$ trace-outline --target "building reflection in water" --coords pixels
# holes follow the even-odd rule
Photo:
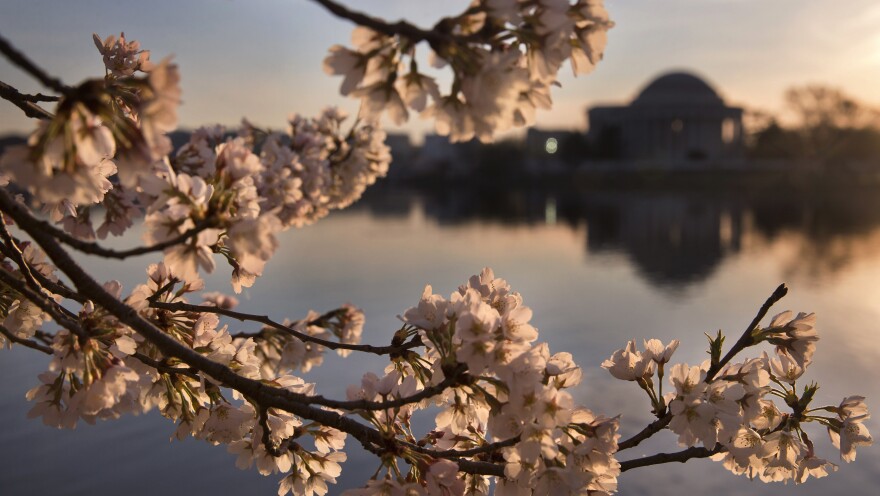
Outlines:
[[[631,194],[602,194],[589,197],[584,208],[587,231],[586,249],[593,254],[607,251],[627,253],[641,274],[655,285],[680,286],[707,278],[727,254],[739,251],[742,231],[741,211],[730,206],[702,199],[668,194],[646,196]]]
[[[584,249],[591,255],[626,255],[643,279],[656,287],[677,290],[707,280],[724,260],[745,250],[761,250],[769,242],[783,236],[798,244],[787,271],[793,276],[826,277],[843,268],[855,257],[875,252],[880,239],[876,234],[880,225],[880,196],[877,189],[827,188],[807,194],[773,186],[740,191],[684,190],[495,190],[456,188],[426,191],[384,191],[366,198],[358,208],[367,208],[376,216],[407,216],[415,204],[422,210],[421,215],[442,225],[478,222],[519,225],[561,224],[585,231]]]

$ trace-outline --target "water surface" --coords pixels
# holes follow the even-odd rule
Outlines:
[[[809,194],[772,188],[744,193],[695,193],[686,190],[546,192],[453,191],[424,195],[379,191],[369,200],[304,229],[283,234],[281,248],[262,279],[243,295],[241,309],[278,318],[303,316],[309,309],[324,311],[349,301],[367,312],[364,342],[385,345],[400,322],[395,317],[417,302],[425,283],[446,295],[486,265],[508,280],[534,311],[534,322],[553,351],[571,351],[585,371],[585,381],[575,391],[578,401],[609,416],[621,413],[624,438],[650,421],[649,406],[636,387],[612,379],[598,364],[631,338],[681,339],[675,359],[695,363],[705,359],[705,333],[724,329],[734,340],[778,283],[786,282],[792,290],[777,308],[818,312],[821,340],[808,378],[821,381],[817,401],[834,405],[850,393],[867,395],[870,409],[877,411],[880,310],[876,281],[880,280],[880,201],[877,192],[865,189]],[[168,442],[175,427],[155,413],[60,432],[24,418],[30,407],[23,397],[46,364],[45,358],[26,349],[0,353],[0,494],[111,495],[275,494],[278,477],[238,470],[224,449],[196,441]],[[822,495],[834,492],[860,494],[880,482],[880,453],[869,447],[833,476],[798,487],[764,484],[733,476],[707,459],[636,470],[621,476],[621,495],[678,495],[685,491],[693,494]],[[342,360],[330,355],[323,366],[305,376],[324,394],[338,397],[368,369],[379,373],[383,363],[363,356]],[[144,279],[143,267],[157,256],[121,263],[87,262],[100,279],[121,279],[128,289]],[[377,467],[372,459],[353,447],[341,481],[329,494],[364,480]],[[678,448],[671,433],[662,433],[622,459]],[[839,461],[824,432],[814,431],[819,456]],[[209,279],[209,289],[229,290],[225,267]]]

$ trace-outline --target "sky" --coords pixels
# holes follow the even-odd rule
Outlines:
[[[309,0],[76,0],[0,0],[0,33],[48,71],[69,84],[104,75],[100,56],[90,40],[94,31],[104,36],[124,31],[129,39],[139,40],[156,61],[171,54],[180,66],[184,101],[180,111],[181,127],[189,128],[218,123],[235,127],[243,116],[259,125],[282,129],[290,113],[314,115],[330,104],[356,113],[358,101],[339,95],[340,78],[325,75],[320,66],[331,44],[347,44],[353,24],[337,18]],[[880,105],[880,1],[773,0],[605,0],[615,26],[610,32],[604,60],[592,74],[574,78],[566,67],[560,73],[561,88],[554,89],[554,109],[539,113],[537,125],[544,128],[585,129],[585,109],[594,104],[626,103],[655,76],[671,70],[689,70],[707,79],[730,104],[779,114],[784,112],[783,93],[787,87],[809,83],[832,85],[869,104]],[[460,12],[469,2],[460,0],[343,0],[348,6],[393,20],[405,18],[427,28],[441,16]],[[0,101],[0,134],[31,131],[35,124],[11,104]],[[0,63],[0,80],[27,93],[43,89],[3,59]],[[419,135],[431,130],[431,123],[412,115],[408,124],[398,128],[389,124],[389,130]]]

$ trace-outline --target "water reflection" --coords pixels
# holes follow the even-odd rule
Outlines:
[[[563,224],[584,231],[584,247],[589,255],[622,254],[629,259],[643,279],[655,287],[679,290],[708,279],[724,260],[747,249],[759,250],[775,240],[785,238],[797,248],[787,264],[786,276],[816,280],[830,277],[850,265],[854,258],[873,255],[880,245],[877,233],[880,223],[880,189],[865,187],[848,187],[813,189],[802,186],[764,184],[735,191],[727,189],[704,189],[574,190],[570,188],[521,190],[479,189],[457,187],[438,190],[382,191],[368,196],[360,206],[378,217],[406,217],[414,207],[422,209],[424,215],[442,225],[455,225],[478,221],[514,225]]]
[[[880,312],[873,289],[880,274],[880,201],[874,191],[854,189],[815,193],[800,188],[765,185],[731,192],[682,188],[623,190],[596,189],[512,190],[455,188],[425,192],[379,189],[352,209],[330,216],[310,228],[286,232],[265,276],[243,296],[242,310],[284,319],[350,302],[365,309],[365,342],[386,344],[399,324],[395,316],[417,302],[425,283],[446,295],[483,266],[490,265],[515,288],[534,311],[533,322],[553,351],[570,351],[585,370],[585,380],[574,392],[577,401],[607,415],[622,413],[622,434],[629,437],[651,420],[647,402],[638,389],[615,381],[598,365],[629,338],[681,339],[675,359],[694,364],[706,358],[703,332],[723,328],[732,336],[744,327],[768,293],[784,279],[793,289],[780,308],[817,311],[822,339],[807,380],[822,379],[817,402],[836,405],[847,394],[866,394],[870,410],[878,409],[876,330]],[[25,417],[30,407],[23,397],[47,362],[24,349],[0,352],[0,495],[57,494],[116,494],[121,486],[129,495],[274,494],[278,479],[234,469],[234,457],[221,448],[198,442],[168,443],[175,427],[154,413],[141,418],[128,417],[71,431],[55,431]],[[836,491],[858,494],[880,482],[880,456],[876,447],[860,450],[856,464],[843,466],[838,474],[800,487],[751,483],[706,460],[629,472],[621,478],[621,495],[673,496],[681,493],[820,496]],[[330,354],[325,364],[304,376],[324,395],[344,398],[346,385],[357,383],[364,371],[381,372],[385,362],[355,355],[344,360]],[[144,280],[143,266],[157,258],[149,256],[132,262],[91,262],[90,269],[102,280],[117,278],[128,288]],[[373,474],[376,461],[352,445],[342,478],[329,494],[338,494]],[[664,433],[621,459],[676,449],[674,436]],[[812,430],[822,455],[837,461],[824,432]],[[210,289],[229,289],[226,268],[207,279]],[[149,474],[162,483],[131,484]],[[126,239],[119,246],[131,246],[137,239]],[[431,412],[420,419],[430,423]]]

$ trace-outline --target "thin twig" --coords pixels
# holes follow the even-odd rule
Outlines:
[[[139,352],[130,355],[130,356],[151,367],[163,373],[174,375],[183,375],[198,380],[200,377],[195,369],[184,369],[170,366],[163,363]]]
[[[39,329],[35,330],[34,338],[43,344],[47,345],[51,345],[54,340],[54,335]]]
[[[721,360],[716,364],[710,367],[707,372],[705,382],[711,382],[714,377],[734,356],[747,347],[754,344],[752,333],[755,328],[766,315],[770,308],[787,294],[788,289],[784,283],[779,285],[763,304],[754,318],[735,344]]]
[[[182,243],[208,228],[214,226],[211,221],[200,221],[193,227],[173,238],[150,246],[138,247],[125,250],[117,250],[104,247],[96,243],[84,241],[77,238],[45,221],[33,219],[39,224],[40,228],[60,241],[84,253],[107,258],[122,259],[164,250],[168,248]]]
[[[55,98],[39,94],[35,95],[29,95],[20,93],[17,89],[1,81],[0,82],[0,97],[12,103],[22,110],[27,117],[41,119],[50,119],[54,116],[49,112],[38,105],[34,102],[41,101],[54,101],[40,98],[40,97],[51,98]]]
[[[0,281],[1,281],[28,299],[39,305],[44,305],[50,307],[51,311],[41,307],[54,318],[55,313],[59,314],[61,318],[77,321],[78,316],[66,308],[55,302],[53,298],[42,291],[32,289],[26,284],[15,276],[15,274],[4,268],[0,268]]]
[[[623,441],[618,444],[618,451],[622,451],[636,446],[643,441],[649,438],[667,426],[672,419],[672,415],[668,413],[656,420],[647,426],[641,431],[630,438]]]
[[[465,372],[466,366],[459,364],[458,368],[436,385],[427,386],[423,389],[411,395],[382,401],[358,400],[351,400],[345,401],[329,399],[321,395],[306,395],[286,392],[283,394],[294,394],[306,403],[313,404],[336,409],[352,411],[376,411],[393,409],[418,402],[441,394],[447,389],[467,382],[469,377]]]
[[[81,295],[60,282],[53,281],[38,271],[34,271],[33,275],[44,288],[51,292],[64,298],[72,300],[81,303],[85,303],[88,299]]]
[[[717,444],[712,450],[702,447],[691,447],[681,451],[673,453],[660,453],[653,455],[635,459],[620,462],[620,470],[623,472],[633,469],[648,466],[674,462],[684,463],[693,458],[706,458],[727,450],[721,444]]]
[[[426,41],[433,45],[454,42],[455,36],[435,29],[431,30],[425,30],[403,20],[394,23],[390,23],[382,19],[370,16],[361,12],[354,11],[332,0],[313,0],[338,17],[343,18],[388,36],[398,35],[406,38],[413,42]]]
[[[62,283],[57,281],[53,281],[38,271],[32,271],[33,276],[42,287],[51,292],[64,298],[79,302],[84,304],[87,299],[66,286]],[[8,250],[3,244],[0,244],[0,251],[9,257]]]
[[[64,84],[57,78],[49,75],[8,42],[5,38],[0,35],[0,51],[10,62],[35,78],[48,88],[59,94],[69,94],[73,89]]]
[[[1,238],[5,249],[2,249],[3,253],[15,262],[28,285],[37,292],[41,291],[42,287],[35,279],[30,267],[24,258],[22,250],[10,234],[6,226],[6,220],[4,215],[0,212],[0,240]]]
[[[57,96],[51,95],[47,95],[40,93],[34,94],[19,94],[25,101],[32,102],[59,102],[62,98]]]
[[[10,287],[14,290],[39,307],[60,325],[68,329],[75,334],[82,340],[89,339],[88,333],[80,326],[77,316],[48,297],[41,293],[34,291],[8,271],[4,269],[0,269],[0,281]]]
[[[150,306],[155,308],[172,311],[181,311],[203,313],[212,313],[229,317],[242,321],[258,322],[291,335],[302,341],[318,344],[332,350],[342,349],[370,353],[381,355],[399,353],[421,345],[421,341],[413,340],[399,346],[384,346],[362,345],[343,343],[326,340],[300,332],[290,326],[286,326],[271,319],[265,315],[257,315],[244,313],[218,307],[205,305],[195,305],[182,302],[162,302],[154,299],[149,301]],[[308,323],[308,325],[316,325],[334,311],[332,311]]]
[[[766,315],[770,307],[786,295],[788,290],[785,284],[780,284],[772,294],[766,300],[740,338],[722,359],[708,370],[704,382],[709,383],[713,380],[715,376],[734,356],[747,347],[753,344],[752,332],[758,324]],[[625,450],[634,447],[666,427],[672,419],[671,413],[667,413],[647,426],[637,434],[619,444],[619,451]]]
[[[59,270],[66,275],[81,293],[116,317],[122,324],[127,325],[150,342],[164,355],[177,358],[225,386],[237,390],[257,403],[266,407],[276,408],[347,433],[363,444],[385,445],[388,441],[379,431],[342,413],[315,407],[309,404],[310,396],[271,386],[239,375],[228,367],[209,358],[182,344],[142,317],[132,308],[108,292],[79,266],[52,236],[42,231],[39,223],[26,208],[15,201],[5,189],[0,189],[0,210],[9,214],[16,222],[43,250]],[[503,466],[491,463],[460,460],[458,463],[460,470],[470,473],[490,475],[503,475]]]
[[[53,281],[39,271],[31,271],[32,276],[36,279],[39,285],[53,293],[80,303],[84,303],[87,299],[77,293],[59,281]],[[0,243],[0,252],[9,258],[14,259],[14,253],[11,247],[7,247],[5,243]],[[20,246],[23,242],[12,236],[14,243]]]
[[[471,457],[483,454],[492,453],[502,448],[512,446],[516,444],[520,441],[520,435],[505,440],[487,444],[477,447],[464,450],[449,449],[440,451],[427,449],[416,445],[406,444],[413,450],[423,454],[427,454],[435,458],[462,458]]]
[[[55,302],[42,294],[34,291],[22,282],[18,280],[5,270],[0,270],[0,281],[18,292],[49,315],[56,323],[73,333],[81,340],[85,340],[89,339],[89,334],[79,324],[75,316],[71,315],[70,311]]]
[[[54,353],[51,347],[43,345],[31,340],[14,335],[11,331],[1,324],[0,325],[0,333],[7,339],[12,342],[50,355]]]

